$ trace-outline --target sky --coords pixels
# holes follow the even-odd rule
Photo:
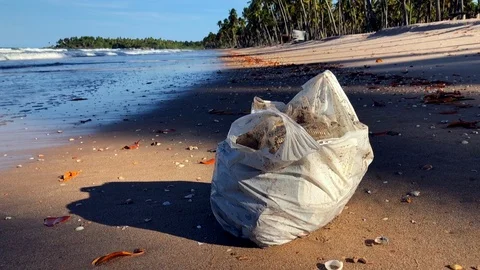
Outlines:
[[[239,15],[249,0],[0,0],[0,47],[42,47],[53,45],[61,38],[76,36],[86,36],[119,37],[138,38],[151,37],[164,39],[197,41],[202,39],[210,32],[216,33],[218,29],[217,22],[227,17],[230,9],[234,7]]]

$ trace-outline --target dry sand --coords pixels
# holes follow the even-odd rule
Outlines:
[[[138,116],[130,121],[99,128],[98,132],[77,137],[66,146],[40,150],[34,155],[43,154],[45,161],[25,162],[21,168],[13,168],[0,172],[0,269],[88,269],[93,258],[118,250],[146,249],[146,254],[135,258],[123,258],[108,264],[105,268],[116,269],[323,269],[322,263],[330,259],[346,259],[355,256],[367,258],[369,265],[346,263],[344,269],[445,269],[445,265],[457,263],[467,268],[480,265],[480,196],[480,136],[477,129],[446,129],[441,120],[480,120],[480,21],[468,21],[414,26],[387,30],[375,34],[348,36],[322,41],[272,47],[228,51],[238,57],[226,57],[226,69],[213,79],[154,112]],[[287,101],[299,91],[301,84],[327,68],[334,72],[347,93],[361,121],[367,124],[372,132],[397,131],[401,136],[371,136],[375,158],[360,186],[342,214],[329,225],[303,238],[282,246],[260,249],[248,242],[236,239],[223,232],[210,211],[209,194],[213,166],[197,164],[203,158],[213,158],[214,154],[207,151],[224,139],[231,123],[241,115],[210,115],[208,109],[230,110],[238,114],[248,110],[255,94],[266,99]],[[450,82],[444,90],[458,90],[476,100],[464,101],[473,107],[459,108],[455,105],[424,105],[421,100],[426,90],[435,91],[435,80]],[[69,221],[51,228],[42,225],[45,216],[73,215]],[[63,184],[58,181],[58,176],[69,170],[82,170],[79,176]],[[390,244],[382,246],[367,246],[367,241],[381,235],[388,236]],[[422,192],[410,203],[401,203],[401,196],[413,190]],[[140,139],[140,148],[132,151],[119,149]],[[167,128],[177,130],[168,134],[158,134],[158,130]],[[444,115],[439,112],[457,109],[457,114]],[[432,164],[433,170],[421,170],[425,164]],[[185,150],[189,145],[198,146],[198,150]],[[160,146],[150,146],[153,141],[161,142]],[[373,106],[374,102],[383,103],[384,107]],[[80,225],[86,228],[82,231],[74,231]],[[274,62],[297,64],[293,65],[278,65]],[[183,196],[195,194],[190,201]],[[126,199],[131,199],[133,204],[125,204]],[[175,162],[185,164],[181,169]]]

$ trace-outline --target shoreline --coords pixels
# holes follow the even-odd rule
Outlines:
[[[444,69],[451,74],[471,68],[472,62],[449,62],[439,69],[442,75],[432,77],[419,71],[398,71],[395,65],[406,64],[385,59],[383,64],[369,63],[372,68],[341,66],[337,63],[302,63],[298,55],[312,53],[300,45],[288,51],[269,53],[270,48],[232,51],[238,54],[273,62],[279,59],[297,59],[297,65],[252,65],[245,69],[241,63],[232,63],[212,78],[164,107],[135,116],[136,121],[121,122],[101,129],[98,134],[83,138],[83,145],[77,140],[64,147],[54,148],[45,153],[45,161],[0,172],[1,185],[0,232],[3,236],[0,248],[6,251],[0,265],[1,269],[13,269],[19,262],[26,268],[45,268],[53,266],[83,270],[95,258],[113,251],[145,248],[148,252],[140,257],[115,261],[106,266],[115,269],[172,269],[317,269],[327,260],[364,257],[378,269],[441,268],[458,262],[466,268],[480,264],[476,255],[480,252],[475,240],[480,238],[480,202],[476,193],[480,187],[480,136],[467,129],[447,129],[442,120],[456,121],[458,117],[471,122],[479,118],[480,86],[475,76],[451,79],[444,90],[458,90],[475,100],[464,101],[473,107],[457,108],[455,104],[447,105],[422,104],[425,91],[435,91],[434,80],[445,80]],[[215,154],[208,151],[225,138],[231,123],[249,109],[255,95],[271,100],[288,101],[299,91],[302,84],[324,69],[330,69],[337,77],[361,120],[372,132],[393,131],[400,132],[402,136],[375,136],[370,139],[376,158],[343,213],[327,226],[305,237],[282,246],[260,249],[247,242],[236,239],[223,232],[210,212],[209,195],[213,167],[197,163],[204,158],[212,158]],[[47,215],[67,215],[72,215],[71,220],[52,228],[43,227],[42,222]],[[364,242],[381,235],[389,237],[390,245],[368,247]],[[61,184],[57,177],[69,170],[81,170],[80,176]],[[401,197],[412,190],[419,190],[422,194],[411,203],[401,203]],[[230,111],[234,115],[216,115],[207,113],[211,109]],[[140,149],[119,150],[140,139]],[[346,268],[366,269],[372,266],[346,263]],[[455,109],[459,112],[448,116],[439,112]],[[168,134],[155,132],[164,129],[176,129]],[[185,150],[189,145],[198,146],[198,150]],[[422,77],[429,85],[417,85]],[[86,228],[82,231],[74,231],[79,224]],[[184,197],[194,193],[191,203]],[[478,29],[469,34],[480,37]],[[428,164],[434,167],[430,170],[421,169]],[[160,146],[150,146],[155,141],[161,142]],[[317,59],[318,55],[310,55],[311,61]],[[3,220],[3,216],[11,216],[12,220]],[[129,198],[134,203],[125,205]],[[375,102],[385,105],[375,107]],[[324,42],[315,45],[329,45]]]

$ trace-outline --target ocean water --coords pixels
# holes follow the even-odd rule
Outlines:
[[[159,101],[171,99],[188,92],[193,85],[206,79],[221,67],[216,51],[146,50],[117,50],[103,49],[89,50],[21,49],[0,49],[0,169],[33,157],[36,149],[68,142],[68,138],[94,131],[96,127],[120,121],[133,115],[157,108]]]

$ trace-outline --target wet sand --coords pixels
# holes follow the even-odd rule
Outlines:
[[[412,56],[412,60],[398,59],[397,54],[399,49],[412,51],[440,35],[437,31],[445,31],[442,40],[464,44],[471,39],[480,40],[480,25],[445,26],[385,35],[375,34],[375,43],[365,35],[272,48],[238,50],[225,52],[226,69],[190,92],[149,113],[136,115],[127,121],[101,127],[97,132],[75,137],[67,146],[38,150],[33,155],[43,154],[44,161],[25,162],[21,168],[0,171],[0,229],[2,257],[0,269],[87,269],[94,258],[118,250],[146,249],[146,255],[112,261],[105,268],[119,269],[322,269],[322,263],[330,259],[346,260],[354,256],[367,258],[369,265],[346,263],[344,269],[442,269],[449,264],[457,263],[467,268],[479,265],[480,213],[480,138],[477,129],[447,129],[442,120],[480,121],[480,77],[474,73],[480,62],[480,44],[470,44],[467,50],[443,45],[434,50],[449,52]],[[360,118],[373,132],[398,131],[402,136],[375,136],[370,138],[375,158],[357,191],[342,214],[327,226],[303,238],[282,246],[260,249],[247,241],[236,239],[223,232],[210,211],[209,194],[213,166],[197,164],[204,158],[212,158],[215,154],[207,151],[225,138],[231,123],[249,109],[254,96],[286,102],[297,93],[303,83],[325,69],[330,69],[338,78]],[[459,90],[471,100],[456,104],[442,105],[425,104],[421,101],[426,91],[436,90],[437,79],[446,82],[445,90]],[[41,222],[48,216],[73,215],[69,221],[51,228],[45,227]],[[58,176],[69,170],[82,170],[79,176],[63,184],[58,181]],[[381,235],[391,239],[388,245],[368,246],[369,240]],[[401,203],[401,197],[414,189],[421,192],[411,203]],[[235,115],[211,115],[209,109],[230,110]],[[126,150],[120,149],[140,139],[140,149]],[[360,55],[355,58],[339,60],[351,49]],[[378,57],[379,46],[390,43],[393,47]],[[456,115],[439,113],[458,109]],[[165,129],[177,130],[166,134],[157,132]],[[434,166],[430,171],[421,168],[428,164]],[[198,146],[198,150],[185,150],[189,146]],[[184,197],[194,193],[191,203]],[[74,231],[80,225],[84,226],[84,231]],[[152,146],[156,140],[162,145]]]

